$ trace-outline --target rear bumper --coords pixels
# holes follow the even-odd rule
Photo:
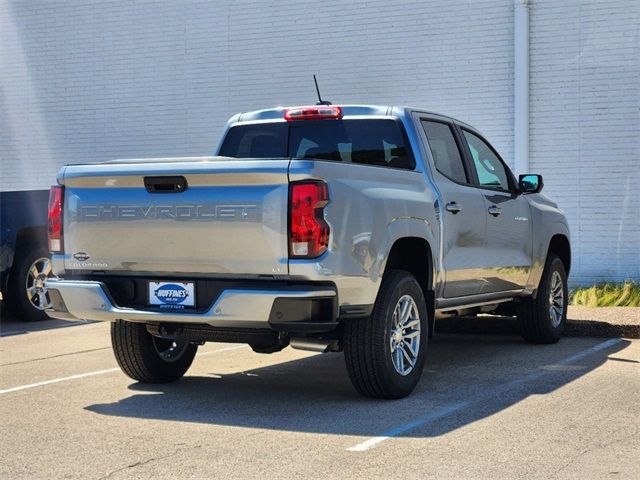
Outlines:
[[[210,307],[204,312],[188,313],[150,309],[127,308],[116,305],[103,282],[95,281],[52,279],[46,282],[53,308],[46,311],[50,317],[68,320],[84,319],[89,320],[112,321],[120,319],[134,322],[149,323],[205,324],[216,327],[235,328],[264,328],[281,331],[302,332],[316,332],[329,331],[337,326],[338,300],[336,290],[328,286],[314,287],[309,286],[272,289],[244,289],[236,288],[223,290]]]

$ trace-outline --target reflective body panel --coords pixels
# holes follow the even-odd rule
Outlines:
[[[522,195],[517,196],[507,193],[482,190],[485,212],[495,206],[500,213],[495,216],[490,214],[486,216],[487,225],[486,229],[484,253],[489,269],[486,273],[487,284],[485,292],[497,292],[505,290],[523,289],[526,285],[530,274],[532,261],[532,236],[531,207],[526,197]]]

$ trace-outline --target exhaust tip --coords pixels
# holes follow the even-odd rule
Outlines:
[[[323,353],[331,351],[337,351],[338,340],[334,339],[325,339],[307,338],[295,337],[290,339],[290,346],[295,349]]]

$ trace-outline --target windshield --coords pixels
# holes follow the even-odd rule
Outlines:
[[[268,123],[235,126],[228,131],[220,150],[220,155],[237,158],[291,158],[334,161],[410,169],[416,166],[410,151],[406,146],[405,135],[398,121],[391,119],[376,119],[374,120],[328,120]]]

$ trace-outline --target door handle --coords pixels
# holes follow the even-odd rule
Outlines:
[[[490,214],[495,217],[499,216],[500,215],[502,211],[501,208],[498,207],[494,205],[488,208],[489,215]]]
[[[450,202],[446,204],[446,210],[454,214],[455,214],[459,213],[462,209],[461,205],[460,207],[456,202]]]

